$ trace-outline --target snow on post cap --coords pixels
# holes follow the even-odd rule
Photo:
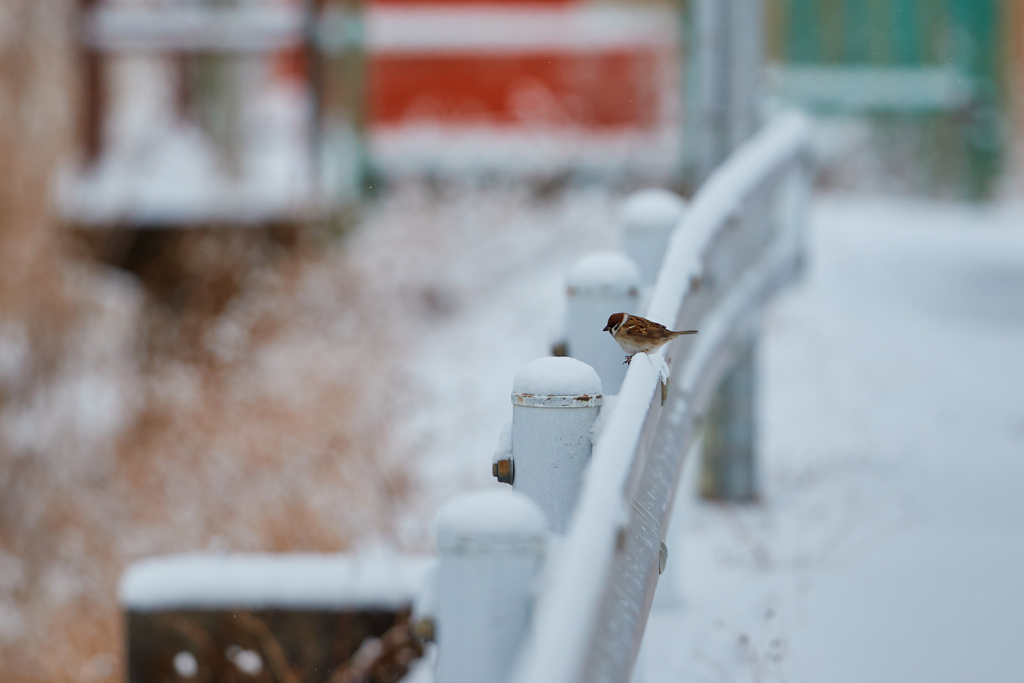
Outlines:
[[[497,446],[492,455],[492,465],[502,460],[509,459],[512,457],[512,420],[509,420],[504,426],[500,432]]]
[[[592,253],[584,257],[571,269],[567,278],[567,285],[570,296],[582,293],[591,294],[623,294],[632,295],[636,294],[642,280],[639,269],[633,260],[620,252],[609,251]]]
[[[486,489],[459,495],[444,506],[437,515],[436,522],[438,550],[443,554],[485,554],[491,552],[516,552],[532,554],[539,554],[543,552],[547,528],[547,520],[542,510],[532,499],[521,493],[503,487]]]
[[[512,404],[516,405],[552,408],[591,407],[600,405],[602,397],[602,387],[600,378],[593,368],[579,360],[567,357],[546,357],[532,361],[518,371],[513,380]]]
[[[625,231],[632,232],[669,232],[676,227],[685,213],[688,204],[682,197],[670,191],[659,188],[652,188],[633,193],[625,201],[620,212],[620,220]]]

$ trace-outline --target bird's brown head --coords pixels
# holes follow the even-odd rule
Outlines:
[[[627,319],[628,315],[620,312],[611,315],[606,326],[603,331],[609,331],[614,336],[618,330]]]

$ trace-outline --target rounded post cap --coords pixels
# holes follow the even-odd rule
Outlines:
[[[602,397],[602,387],[600,378],[597,373],[591,366],[576,359],[568,357],[545,357],[530,362],[518,371],[513,381],[512,404],[534,407],[590,407],[600,405]]]
[[[687,202],[676,193],[660,188],[650,188],[633,193],[625,200],[620,211],[620,221],[625,232],[671,232],[683,217],[687,208]]]
[[[505,487],[484,489],[459,495],[443,506],[436,518],[437,540],[438,550],[444,554],[485,554],[491,552],[514,552],[536,554],[542,553],[547,531],[546,516],[537,503],[522,493]]]
[[[568,295],[573,296],[580,294],[629,295],[634,296],[638,293],[642,280],[639,268],[630,257],[620,252],[608,251],[589,254],[578,261],[569,272],[567,279]]]

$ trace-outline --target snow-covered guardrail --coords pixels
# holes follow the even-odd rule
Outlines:
[[[635,356],[593,449],[592,460],[560,551],[551,555],[530,626],[510,679],[516,683],[628,682],[643,634],[659,574],[665,563],[664,536],[684,459],[698,438],[699,422],[708,412],[716,388],[750,347],[763,309],[770,299],[798,274],[802,258],[804,219],[809,180],[808,127],[802,116],[790,113],[775,120],[736,151],[705,183],[672,235],[645,316],[678,329],[698,328],[701,334],[683,343],[668,345],[650,356]],[[664,376],[662,362],[671,370],[671,380]]]

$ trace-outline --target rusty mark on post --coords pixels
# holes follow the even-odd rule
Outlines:
[[[602,395],[598,394],[594,395],[543,395],[523,393],[512,393],[512,404],[526,407],[547,408],[582,408],[600,406],[602,402]]]

